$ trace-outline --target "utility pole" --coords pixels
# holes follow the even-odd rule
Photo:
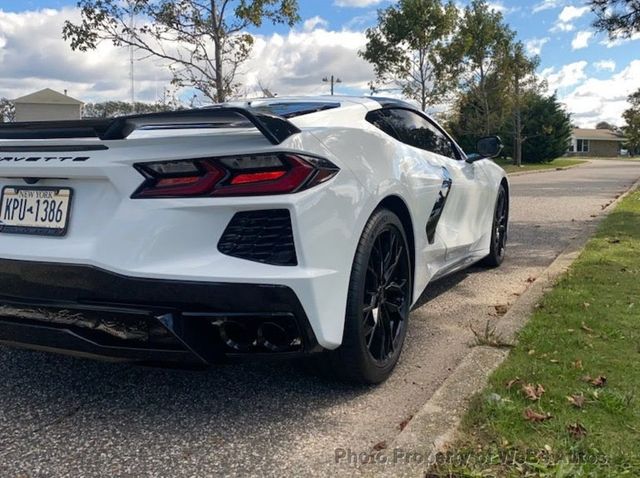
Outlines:
[[[134,49],[132,45],[129,46],[130,76],[130,87],[131,103],[133,112],[135,113],[135,88],[134,65]],[[134,10],[131,4],[130,19],[130,23],[129,28],[133,37],[134,15]]]
[[[334,75],[331,75],[330,79],[327,77],[323,78],[322,82],[326,83],[330,82],[331,86],[331,94],[333,97],[334,93],[335,84],[339,84],[343,81],[339,78],[335,78]]]

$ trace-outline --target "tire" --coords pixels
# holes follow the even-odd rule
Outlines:
[[[412,287],[411,266],[407,238],[400,219],[391,211],[379,208],[371,217],[365,227],[357,248],[351,272],[342,345],[338,349],[328,352],[327,364],[332,375],[348,382],[364,384],[379,384],[389,377],[398,361],[405,338],[408,324]]]
[[[485,266],[493,268],[498,267],[503,263],[505,256],[508,234],[509,204],[509,199],[507,191],[503,183],[499,188],[492,223],[491,242],[489,255],[482,261]]]

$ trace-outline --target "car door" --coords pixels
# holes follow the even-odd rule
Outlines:
[[[463,154],[452,139],[434,122],[427,116],[406,108],[385,108],[385,120],[393,127],[401,141],[422,151],[426,160],[441,167],[443,174],[443,183],[438,198],[425,227],[430,242],[434,242],[435,234],[440,236],[446,247],[446,263],[452,263],[464,259],[480,240],[486,229],[480,211],[487,206],[488,179],[481,169],[475,165],[465,162]]]

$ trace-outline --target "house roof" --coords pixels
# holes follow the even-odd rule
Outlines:
[[[594,129],[574,128],[573,133],[574,138],[579,139],[595,140],[604,141],[615,141],[617,142],[624,141],[624,136],[620,133],[615,132],[608,129]]]
[[[66,95],[53,90],[49,88],[44,89],[13,100],[13,103],[18,104],[55,104],[78,105],[82,105],[83,102]]]

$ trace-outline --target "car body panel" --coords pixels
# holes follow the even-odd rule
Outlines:
[[[381,108],[380,102],[369,98],[319,97],[303,101],[339,102],[341,107],[288,119],[302,131],[275,146],[253,129],[214,130],[140,131],[121,141],[80,140],[0,140],[0,147],[28,146],[28,152],[0,152],[0,187],[25,184],[25,178],[37,178],[36,186],[70,187],[74,193],[67,236],[57,238],[0,233],[0,259],[93,266],[126,277],[210,283],[245,283],[284,286],[292,290],[301,303],[320,347],[333,350],[341,344],[351,266],[360,236],[370,216],[389,196],[401,199],[409,213],[413,229],[415,262],[413,300],[417,300],[429,282],[488,255],[493,213],[498,186],[505,180],[504,171],[488,159],[469,164],[402,144],[365,120],[366,113]],[[163,160],[180,160],[268,152],[298,152],[328,159],[341,169],[335,177],[313,188],[292,194],[267,196],[158,199],[134,199],[130,197],[144,179],[133,164]],[[215,247],[236,212],[286,208],[290,211],[298,264],[294,267],[275,266],[227,256]],[[445,169],[453,180],[450,193],[431,244],[424,230],[446,177]],[[46,147],[71,145],[107,147],[103,150],[67,153],[49,153]],[[231,104],[237,106],[301,101],[297,98],[282,98]],[[50,158],[27,162],[28,157]],[[75,155],[88,158],[74,163]]]

